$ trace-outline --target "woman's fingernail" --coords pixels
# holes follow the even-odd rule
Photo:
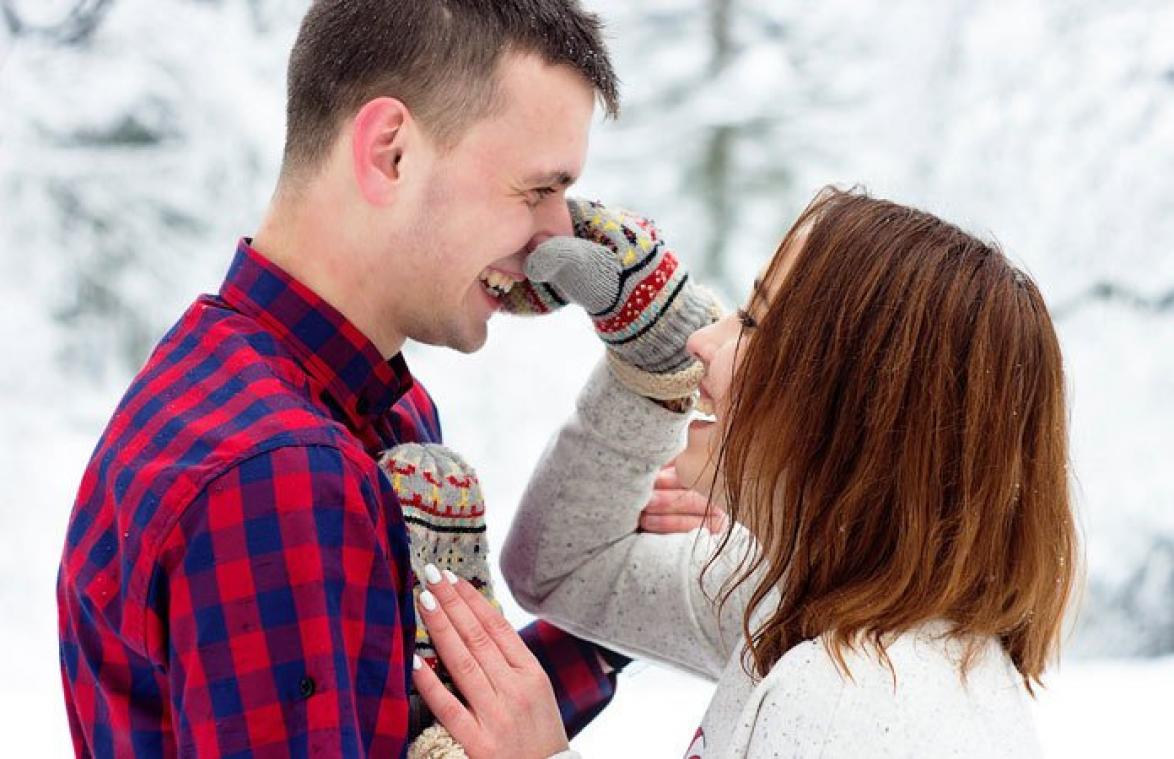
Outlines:
[[[424,609],[428,611],[434,611],[437,607],[437,602],[435,597],[430,591],[424,590],[419,594],[419,600]]]
[[[418,655],[414,654],[413,657],[413,662],[412,664],[413,670],[419,670],[423,665],[423,661]]]
[[[459,579],[454,573],[447,569],[446,568],[443,572],[446,579],[452,585],[456,585]]]
[[[425,565],[424,572],[425,577],[428,584],[438,584],[441,580],[441,574],[438,568],[430,563]]]

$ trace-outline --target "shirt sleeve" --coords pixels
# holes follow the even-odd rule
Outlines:
[[[574,636],[542,620],[538,620],[519,631],[521,637],[540,663],[551,681],[568,738],[573,738],[602,711],[614,697],[618,672],[629,660],[621,655]],[[613,670],[605,673],[599,657],[608,661]]]
[[[152,608],[165,625],[172,720],[180,754],[198,756],[309,755],[329,757],[400,756],[406,743],[408,671],[405,661],[411,599],[397,561],[398,544],[389,544],[389,532],[377,478],[329,445],[280,448],[248,459],[211,482],[185,512],[160,552]]]

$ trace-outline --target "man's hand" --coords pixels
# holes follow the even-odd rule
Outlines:
[[[710,505],[706,497],[695,491],[687,488],[681,483],[674,465],[670,463],[657,475],[652,496],[640,515],[639,526],[642,531],[663,534],[688,532],[703,526],[712,534],[720,532],[725,527],[726,515],[720,508]]]

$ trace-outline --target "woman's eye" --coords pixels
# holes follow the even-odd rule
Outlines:
[[[737,316],[743,329],[753,329],[757,327],[758,323],[750,313],[746,309],[739,308],[737,311]]]

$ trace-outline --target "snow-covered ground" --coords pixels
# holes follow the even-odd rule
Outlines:
[[[1166,0],[806,0],[792,3],[731,2],[730,44],[714,55],[709,3],[702,0],[587,1],[606,16],[628,102],[620,122],[598,127],[581,193],[648,211],[670,233],[682,255],[736,298],[798,208],[825,182],[864,183],[876,193],[923,205],[980,232],[991,232],[1036,275],[1057,316],[1072,393],[1073,471],[1086,542],[1089,590],[1067,660],[1038,700],[1037,719],[1049,757],[1170,756],[1167,708],[1174,699],[1174,479],[1167,475],[1174,441],[1174,93],[1174,6]],[[3,756],[68,755],[56,658],[54,579],[68,513],[86,458],[135,365],[195,293],[215,288],[238,235],[251,231],[271,190],[281,146],[284,57],[304,3],[275,0],[116,0],[88,43],[65,47],[37,37],[11,38],[0,19],[0,340],[0,743]],[[540,321],[496,320],[487,350],[470,357],[414,346],[408,360],[440,401],[447,439],[477,465],[485,484],[494,543],[501,540],[529,470],[597,353],[583,320],[568,312]],[[625,676],[617,703],[576,742],[590,756],[681,756],[709,697],[704,683],[646,666]],[[67,0],[8,2],[41,26],[60,17]],[[520,623],[526,615],[507,602],[506,611]]]

